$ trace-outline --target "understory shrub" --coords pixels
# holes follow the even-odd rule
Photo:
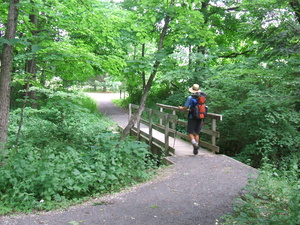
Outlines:
[[[61,206],[65,206],[72,202],[103,193],[111,192],[144,180],[150,177],[157,165],[157,160],[149,153],[147,144],[129,139],[120,142],[117,127],[105,117],[94,114],[69,97],[65,98],[55,96],[55,102],[51,100],[40,109],[25,108],[23,114],[23,120],[20,134],[18,134],[21,110],[16,110],[11,113],[10,117],[9,136],[5,153],[0,155],[1,168],[0,173],[0,214],[16,211],[47,210]]]
[[[220,148],[222,154],[226,154],[252,166],[258,168],[262,165],[262,159],[266,157],[271,160],[276,165],[280,163],[284,158],[288,158],[293,154],[299,154],[300,146],[299,123],[300,125],[300,112],[296,110],[296,103],[295,98],[297,94],[296,81],[294,80],[282,82],[284,75],[280,75],[266,74],[262,75],[258,74],[250,76],[248,73],[236,75],[233,72],[226,77],[211,79],[208,83],[211,87],[208,91],[210,109],[215,113],[219,113],[223,115],[223,121],[218,122],[218,130],[221,134],[217,144]]]
[[[300,159],[294,158],[290,170],[279,170],[271,165],[267,164],[260,170],[260,174],[258,178],[247,186],[243,195],[237,199],[234,205],[234,213],[230,215],[226,215],[223,219],[226,221],[221,224],[228,225],[234,224],[238,225],[251,224],[264,224],[293,225],[300,224],[300,182],[299,178],[300,174],[299,166]]]
[[[1,201],[0,214],[11,211],[18,211],[38,209],[50,209],[53,205],[70,200],[79,199],[101,193],[104,193],[118,190],[123,187],[144,180],[150,176],[149,170],[155,167],[155,162],[151,159],[146,145],[142,143],[128,140],[119,144],[117,135],[109,133],[100,134],[96,137],[98,144],[87,149],[76,149],[66,145],[57,148],[50,146],[46,146],[43,148],[35,148],[30,145],[23,145],[19,148],[10,150],[6,158],[0,157],[2,163],[5,159],[5,164],[1,169],[0,173]]]
[[[288,107],[282,103],[272,100],[274,96],[273,95],[255,96],[256,95],[250,97],[238,106],[232,109],[225,110],[223,115],[224,119],[219,125],[220,132],[223,134],[219,142],[222,152],[230,156],[236,157],[239,161],[246,162],[248,160],[252,167],[261,167],[263,157],[267,157],[272,160],[274,164],[278,164],[283,158],[288,157],[292,154],[299,152],[300,146],[300,137],[297,128],[300,121],[300,113]]]

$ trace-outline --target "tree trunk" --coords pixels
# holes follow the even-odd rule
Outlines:
[[[156,60],[153,66],[153,70],[151,74],[143,91],[145,91],[144,92],[141,99],[139,107],[136,113],[130,118],[129,122],[125,128],[124,129],[121,138],[121,140],[125,139],[129,134],[131,129],[140,117],[145,107],[146,102],[149,91],[151,90],[152,84],[157,72],[157,70],[161,62],[160,59]],[[165,22],[164,26],[160,35],[160,40],[159,40],[157,52],[159,53],[161,52],[163,48],[164,38],[166,37],[169,24],[171,21],[171,17],[168,15],[166,15]],[[174,4],[174,0],[172,0],[170,4],[171,8]]]
[[[1,57],[0,86],[0,148],[3,148],[7,140],[8,122],[10,107],[10,93],[11,73],[13,57],[13,45],[5,43],[2,52]],[[6,28],[5,39],[9,41],[15,37],[16,33],[16,29],[18,14],[18,9],[17,5],[21,0],[10,0],[9,10],[8,15],[7,27]]]
[[[144,90],[146,85],[146,81],[145,70],[143,70],[142,73],[143,89]],[[145,56],[145,43],[143,43],[142,46],[142,58],[146,57]]]
[[[28,81],[25,85],[25,89],[28,94],[26,92],[26,96],[25,97],[29,96],[30,99],[33,100],[31,104],[32,108],[37,108],[36,101],[36,91],[32,91],[31,92],[30,87],[32,87],[31,81],[36,81],[37,78],[36,73],[37,71],[36,66],[36,62],[35,55],[32,55],[33,58],[29,60],[27,60],[25,68],[25,72],[26,71],[28,75],[27,78],[28,78],[27,81]]]
[[[103,90],[102,90],[105,94],[107,91],[107,79],[104,78],[108,78],[109,74],[107,73],[106,72],[103,78]]]
[[[31,100],[33,100],[31,104],[32,108],[37,108],[36,99],[36,91],[31,91],[29,90],[31,86],[32,86],[31,81],[36,81],[37,77],[37,73],[36,60],[35,54],[34,53],[31,57],[31,59],[27,59],[26,64],[25,71],[29,74],[28,79],[28,83],[25,84],[26,88],[25,86],[26,92],[30,91],[29,92],[26,96],[28,95]],[[31,31],[32,34],[36,36],[38,24],[38,19],[36,15],[29,15],[29,20],[33,25],[33,26],[35,29]],[[31,46],[34,44],[34,40],[31,44]],[[33,53],[33,49],[31,52]],[[29,2],[33,3],[32,1]]]

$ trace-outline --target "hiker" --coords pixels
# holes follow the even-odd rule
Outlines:
[[[199,96],[200,93],[204,95],[206,98],[206,94],[199,89],[199,85],[198,84],[194,84],[190,89],[189,87],[189,92],[191,92],[191,94],[187,99],[184,106],[179,106],[178,109],[181,110],[189,110],[188,119],[187,132],[191,142],[193,145],[193,154],[196,155],[198,154],[199,146],[199,135],[202,128],[203,122],[203,118],[198,118],[195,115],[194,117],[191,109],[196,106],[195,105],[195,96]]]

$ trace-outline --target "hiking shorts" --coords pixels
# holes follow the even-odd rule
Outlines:
[[[187,132],[189,134],[195,134],[193,133],[199,134],[202,128],[203,123],[203,119],[196,119],[190,118],[188,119]]]

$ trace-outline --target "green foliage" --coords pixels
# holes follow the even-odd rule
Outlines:
[[[246,224],[288,224],[292,225],[300,223],[300,198],[299,194],[300,190],[300,184],[299,179],[300,171],[298,166],[300,161],[300,158],[294,158],[292,164],[292,168],[285,170],[279,170],[269,165],[265,165],[256,181],[252,181],[246,188],[244,194],[236,202],[234,206],[234,214],[230,215],[224,216],[225,221],[221,224],[235,224],[239,225]]]
[[[161,87],[159,87],[153,88],[150,92],[148,96],[146,106],[150,108],[154,108],[156,107],[156,103],[163,103],[164,99],[167,97],[172,95],[170,90],[169,89],[167,85],[163,85],[162,83],[162,85],[156,85]]]
[[[179,106],[183,106],[186,100],[189,95],[189,93],[188,92],[184,93],[180,92],[177,91],[177,92],[174,91],[173,93],[169,95],[166,99],[161,100],[160,103],[168,105]]]
[[[59,105],[62,104],[62,105],[67,103],[70,102],[70,104],[75,104],[82,108],[87,109],[90,113],[94,114],[98,114],[97,104],[96,104],[94,100],[87,96],[85,93],[77,91],[67,91],[58,89],[58,90],[47,89],[45,88],[39,88],[33,87],[29,90],[36,92],[36,93],[38,97],[38,106],[41,107],[55,107],[59,108]]]
[[[157,74],[147,100],[147,106],[152,107],[156,102],[177,106],[184,103],[188,94],[187,88],[196,82],[208,95],[207,101],[210,112],[223,114],[223,121],[217,124],[221,137],[218,141],[221,152],[236,158],[255,167],[261,167],[265,158],[277,168],[290,172],[299,156],[300,144],[299,58],[299,9],[284,1],[274,0],[230,1],[175,1],[174,7],[170,7],[170,1],[143,0],[139,1],[126,0],[119,4],[122,8],[111,2],[85,0],[83,5],[81,1],[35,1],[21,1],[17,37],[9,42],[15,44],[14,75],[12,85],[12,108],[17,109],[20,105],[14,100],[21,97],[20,91],[27,82],[37,87],[66,88],[95,76],[109,74],[126,83],[129,96],[122,104],[139,103],[148,77],[154,70]],[[102,141],[98,133],[111,134],[107,121],[91,114],[97,111],[93,103],[86,99],[62,92],[51,92],[39,89],[37,93],[39,110],[26,108],[18,146],[12,148],[9,154],[20,152],[25,157],[26,149],[40,153],[41,149],[50,152],[71,152],[66,161],[77,157],[78,149],[89,152],[92,146],[99,148],[98,144]],[[8,145],[15,145],[18,128],[20,110],[11,112]],[[8,1],[0,6],[0,49],[8,40],[3,39],[7,15]],[[171,19],[164,41],[161,52],[157,54],[158,42],[167,14]],[[36,79],[32,76],[30,81],[24,69],[27,61],[35,58],[37,68]],[[36,29],[30,21],[28,15],[37,15],[38,23]],[[161,63],[157,68],[152,65],[158,58]],[[142,44],[146,50],[142,53]]]
[[[223,121],[218,124],[218,129],[221,133],[221,137],[218,144],[222,152],[228,155],[237,157],[241,161],[249,163],[253,166],[258,167],[261,165],[264,156],[272,160],[274,164],[281,162],[284,158],[288,158],[292,154],[298,152],[300,148],[299,133],[298,127],[300,122],[299,111],[296,110],[296,104],[297,88],[293,84],[297,83],[292,77],[287,79],[287,75],[277,74],[274,71],[261,68],[260,70],[256,69],[223,71],[226,75],[213,77],[205,83],[210,86],[207,92],[208,96],[209,108],[211,112],[219,113],[223,115]]]
[[[17,147],[15,141],[17,135],[20,109],[11,112],[10,121],[8,147],[5,154],[0,155],[1,168],[0,173],[0,191],[1,195],[0,214],[16,211],[47,210],[57,207],[66,206],[76,201],[95,195],[119,190],[123,187],[145,180],[151,175],[158,162],[149,153],[147,145],[130,139],[120,142],[117,128],[106,118],[92,113],[82,106],[88,102],[84,97],[84,101],[78,101],[81,99],[69,93],[51,93],[46,104],[40,109],[25,108],[22,128]]]
[[[127,98],[123,99],[116,99],[112,100],[112,101],[115,105],[124,109],[128,109],[128,107],[131,102],[127,100],[129,99]]]
[[[104,133],[94,137],[98,145],[91,146],[87,149],[74,148],[65,144],[57,147],[45,146],[43,149],[35,148],[29,144],[23,145],[17,149],[11,149],[5,159],[1,158],[1,161],[5,160],[5,164],[1,169],[1,214],[12,210],[17,211],[39,209],[50,209],[51,206],[67,202],[69,200],[79,199],[96,194],[114,191],[118,190],[123,187],[145,179],[150,175],[146,171],[154,166],[149,158],[149,154],[146,145],[139,142],[127,141],[119,144],[117,136],[110,133]]]

